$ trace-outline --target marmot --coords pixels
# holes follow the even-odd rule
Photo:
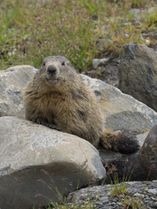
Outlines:
[[[87,140],[91,143],[97,148],[100,143],[104,148],[128,154],[138,151],[139,146],[136,140],[126,137],[120,132],[105,132],[103,129],[103,119],[101,111],[99,105],[96,100],[96,97],[90,88],[85,83],[81,77],[79,73],[76,72],[74,68],[69,61],[65,57],[61,56],[51,56],[44,59],[43,63],[40,70],[36,73],[33,79],[26,88],[24,96],[25,111],[25,115],[26,119],[30,120],[37,123],[65,132],[76,135]]]

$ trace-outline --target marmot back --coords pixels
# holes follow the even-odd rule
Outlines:
[[[124,152],[124,153],[128,152],[129,153],[137,151],[138,145],[136,141],[125,137],[121,137],[121,134],[103,133],[103,119],[101,111],[94,94],[90,88],[85,84],[80,75],[75,70],[68,60],[64,57],[60,56],[53,56],[45,58],[42,65],[40,70],[36,74],[33,79],[28,85],[26,89],[24,98],[25,108],[25,113],[26,119],[30,120],[37,123],[65,132],[76,135],[85,139],[92,143],[94,146],[98,146],[101,140],[103,147],[114,150]],[[124,149],[120,146],[125,144]]]

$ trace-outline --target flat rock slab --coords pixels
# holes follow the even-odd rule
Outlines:
[[[0,150],[1,148],[0,157],[0,209],[6,209],[10,208],[15,209],[30,209],[49,204],[52,201],[57,201],[62,200],[63,196],[81,187],[95,182],[104,178],[106,173],[101,161],[97,150],[88,142],[76,136],[50,129],[46,127],[39,125],[11,116],[0,117]]]
[[[93,202],[96,207],[96,209],[122,209],[127,208],[150,209],[157,208],[157,181],[148,181],[146,182],[132,182],[113,185],[96,186],[83,189],[80,190],[69,195],[68,200],[69,198],[69,201],[75,204],[82,204],[89,201]]]

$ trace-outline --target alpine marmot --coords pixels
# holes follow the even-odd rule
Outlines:
[[[100,144],[106,149],[112,150],[127,154],[132,153],[137,151],[139,147],[137,141],[124,135],[123,136],[123,132],[108,132],[104,131],[103,122],[103,117],[98,102],[96,101],[96,97],[92,91],[89,86],[87,86],[79,74],[75,70],[69,61],[65,57],[61,56],[51,56],[44,59],[41,68],[35,75],[32,81],[28,85],[25,91],[24,99],[25,107],[25,113],[26,119],[30,120],[36,123],[40,124],[65,132],[76,135],[80,137],[85,139],[97,147]]]

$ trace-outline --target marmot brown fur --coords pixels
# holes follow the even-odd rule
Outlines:
[[[26,89],[24,98],[25,108],[25,113],[26,119],[30,120],[37,123],[65,132],[76,135],[83,138],[87,140],[97,147],[101,143],[104,148],[113,150],[129,154],[137,151],[139,147],[137,141],[123,136],[120,132],[110,133],[104,132],[103,127],[103,119],[101,111],[99,105],[96,100],[95,96],[91,89],[87,86],[79,74],[75,70],[70,63],[65,57],[59,56],[54,56],[45,58],[42,65],[40,70],[36,73],[32,81],[28,85]]]

